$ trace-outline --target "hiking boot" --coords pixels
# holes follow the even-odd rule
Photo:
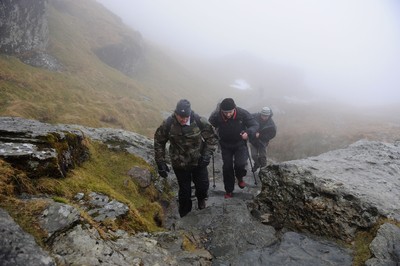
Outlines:
[[[205,199],[201,199],[203,200],[199,200],[198,203],[198,209],[201,210],[205,208],[206,207],[206,203]]]
[[[246,184],[243,180],[238,182],[238,186],[242,189],[246,187]]]
[[[224,197],[225,199],[232,198],[233,197],[232,193],[225,193]]]

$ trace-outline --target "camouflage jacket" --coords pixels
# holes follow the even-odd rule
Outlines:
[[[218,138],[212,126],[208,122],[206,118],[195,119],[193,111],[190,120],[190,125],[181,126],[173,114],[160,125],[157,129],[154,136],[154,142],[155,160],[157,163],[162,162],[167,162],[166,155],[166,145],[169,140],[169,157],[173,168],[177,168],[186,169],[196,167],[199,159],[201,155],[212,155],[216,148],[218,143]],[[198,127],[196,120],[202,123],[202,125]],[[173,119],[169,123],[168,119]]]

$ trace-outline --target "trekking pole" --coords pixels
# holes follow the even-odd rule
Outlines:
[[[212,160],[213,174],[213,187],[215,190],[216,185],[215,184],[215,171],[214,156],[214,152],[212,155]]]
[[[253,165],[251,159],[250,153],[248,147],[247,142],[248,141],[244,140],[247,152],[247,153],[249,160],[251,168],[251,172],[252,171],[255,183],[256,186],[257,184],[257,182],[255,174],[253,171]]]

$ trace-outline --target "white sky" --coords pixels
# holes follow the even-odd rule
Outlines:
[[[340,97],[345,94],[350,95],[346,99],[360,104],[400,102],[400,1],[396,0],[98,0],[123,19],[125,23],[142,33],[144,38],[171,49],[197,56],[218,56],[239,51],[246,51],[260,56],[269,61],[296,67],[305,74],[310,86],[331,97]]]

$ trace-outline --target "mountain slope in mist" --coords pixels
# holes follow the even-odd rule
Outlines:
[[[160,44],[156,45],[149,42],[138,32],[124,25],[121,19],[93,0],[84,1],[61,0],[49,2],[48,11],[49,45],[46,52],[55,57],[63,66],[62,71],[54,72],[24,64],[14,56],[0,55],[0,114],[4,116],[18,116],[37,119],[43,122],[77,124],[98,127],[122,128],[152,137],[156,128],[165,116],[171,113],[179,99],[186,98],[190,100],[195,111],[205,116],[212,112],[222,98],[233,97],[238,105],[254,112],[267,105],[272,107],[279,134],[270,144],[271,158],[280,160],[298,158],[317,154],[346,145],[360,138],[366,138],[391,141],[396,137],[400,121],[394,114],[399,113],[398,107],[386,107],[390,111],[383,114],[384,108],[359,110],[336,103],[320,102],[307,86],[301,71],[290,67],[269,63],[243,52],[212,60],[189,58],[170,52]],[[238,90],[231,85],[238,79],[244,79],[252,88],[246,90]]]
[[[49,43],[46,52],[56,58],[62,66],[62,71],[53,72],[40,68],[33,67],[23,63],[15,57],[4,54],[0,56],[0,73],[2,88],[0,92],[1,105],[0,114],[5,115],[18,116],[38,119],[45,122],[74,123],[97,127],[113,127],[126,129],[150,136],[161,121],[164,113],[173,110],[177,100],[182,97],[194,97],[208,102],[211,97],[191,89],[196,83],[201,84],[199,80],[156,47],[144,41],[141,34],[124,25],[119,18],[94,1],[62,1],[49,1],[48,10]],[[118,48],[131,50],[132,62],[126,66],[114,58]]]

